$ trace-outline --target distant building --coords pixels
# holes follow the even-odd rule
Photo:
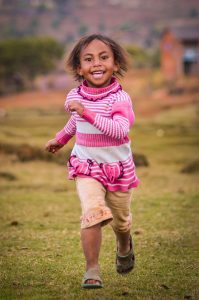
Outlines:
[[[173,79],[180,76],[185,75],[199,75],[199,25],[195,26],[181,26],[171,27],[166,30],[163,34],[160,45],[161,51],[161,65],[162,71],[164,75],[167,79]]]

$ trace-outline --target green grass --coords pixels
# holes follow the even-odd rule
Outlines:
[[[75,190],[74,182],[66,180],[66,171],[64,166],[52,162],[38,161],[20,162],[14,154],[10,155],[2,153],[0,167],[0,172],[6,172],[17,178],[9,181],[9,176],[1,176],[0,211],[0,298],[9,300],[16,299],[39,300],[50,299],[86,300],[153,299],[199,299],[199,270],[198,201],[199,197],[198,178],[198,172],[187,174],[180,171],[190,161],[198,159],[198,116],[196,107],[190,106],[189,108],[170,111],[163,113],[152,119],[137,119],[131,134],[133,142],[132,146],[135,152],[146,154],[150,164],[149,168],[139,167],[137,171],[142,183],[139,188],[135,190],[132,204],[133,220],[132,232],[136,231],[140,234],[134,234],[136,261],[135,271],[126,276],[120,276],[115,271],[115,239],[111,228],[107,226],[103,231],[103,241],[100,258],[104,289],[100,290],[81,290],[80,285],[84,270],[84,258],[81,250],[79,228],[80,206]],[[43,147],[45,143],[65,122],[65,115],[59,111],[33,109],[9,110],[7,117],[1,120],[1,131],[0,136],[1,142],[17,144],[27,143],[33,146]],[[72,141],[66,147],[68,151],[72,146]]]

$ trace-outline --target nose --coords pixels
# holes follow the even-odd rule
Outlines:
[[[93,66],[97,66],[101,65],[100,59],[98,58],[94,58],[93,62]]]

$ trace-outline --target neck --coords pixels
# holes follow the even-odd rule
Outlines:
[[[115,93],[120,90],[122,89],[122,88],[118,82],[115,77],[112,77],[108,86],[104,87],[90,87],[86,81],[82,81],[84,82],[78,87],[78,92],[82,97],[92,101],[96,101],[102,99],[108,95],[111,94]]]

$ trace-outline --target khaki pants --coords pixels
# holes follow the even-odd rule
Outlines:
[[[89,177],[81,178],[83,177],[76,177],[76,184],[78,195],[80,199],[82,211],[81,222],[81,228],[87,228],[97,224],[101,223],[102,226],[106,224],[111,222],[111,226],[113,227],[114,231],[121,232],[125,232],[129,230],[131,226],[132,220],[132,216],[130,211],[131,197],[132,193],[132,189],[124,192],[118,191],[113,192],[106,190],[104,186],[101,183],[94,179]]]

